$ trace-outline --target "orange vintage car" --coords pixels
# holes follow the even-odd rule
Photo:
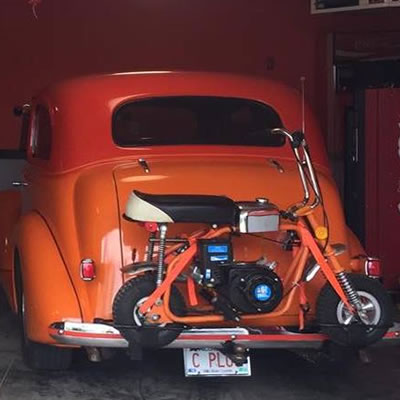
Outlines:
[[[49,86],[20,111],[25,121],[23,134],[27,161],[23,181],[14,183],[19,189],[0,193],[0,278],[10,303],[23,322],[23,352],[30,367],[41,369],[67,369],[74,348],[85,347],[91,360],[100,360],[106,348],[125,348],[132,358],[142,358],[142,348],[184,348],[186,375],[248,375],[250,371],[249,349],[275,347],[320,347],[326,340],[349,346],[365,346],[384,338],[393,338],[391,302],[379,281],[379,260],[369,258],[346,225],[340,201],[315,118],[296,91],[274,81],[226,74],[173,72],[133,72],[80,78]],[[295,131],[305,125],[306,133]]]

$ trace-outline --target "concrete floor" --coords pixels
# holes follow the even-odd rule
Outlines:
[[[73,370],[67,372],[47,373],[40,373],[29,370],[23,363],[19,350],[19,338],[17,322],[0,303],[0,400],[46,400],[55,399],[104,400],[108,399],[119,400],[173,400],[177,399],[194,400],[251,400],[256,399],[281,400],[325,400],[342,399],[347,400],[400,399],[400,347],[374,348],[371,352],[373,363],[366,365],[353,360],[349,362],[330,363],[325,360],[311,362],[298,354],[279,350],[258,352],[252,355],[253,376],[249,378],[185,379],[183,375],[183,365],[181,352],[170,350],[159,351],[141,363],[128,361],[122,353],[117,359],[99,364],[93,364],[88,362],[83,352],[77,352]]]

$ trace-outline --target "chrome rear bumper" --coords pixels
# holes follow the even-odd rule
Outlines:
[[[248,329],[240,328],[227,328],[195,329],[183,331],[179,337],[166,348],[220,348],[224,342],[234,340],[236,343],[245,345],[248,348],[284,348],[289,349],[304,348],[319,349],[329,338],[325,335],[321,334],[299,333],[293,333],[288,331],[283,328],[277,327],[269,331],[258,334],[249,333]],[[82,323],[65,321],[52,324],[49,328],[49,334],[59,344],[74,346],[118,348],[128,348],[128,343],[120,334],[118,330],[111,326],[105,324],[95,323]],[[388,332],[380,343],[398,342],[400,339],[400,324],[396,323]]]

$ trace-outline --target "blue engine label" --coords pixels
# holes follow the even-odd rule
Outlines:
[[[208,253],[228,253],[228,246],[226,245],[208,245],[207,248]]]
[[[210,261],[213,262],[217,262],[228,261],[228,255],[211,255],[210,257]]]
[[[254,289],[254,296],[257,301],[263,302],[267,301],[271,298],[272,292],[270,287],[266,284],[258,284]]]

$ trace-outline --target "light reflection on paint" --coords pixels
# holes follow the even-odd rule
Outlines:
[[[97,292],[96,304],[101,304],[105,293],[115,293],[119,290],[121,283],[120,279],[118,277],[121,273],[120,269],[126,261],[121,259],[121,242],[123,254],[131,254],[132,250],[131,246],[126,246],[121,241],[119,229],[114,229],[104,235],[101,241],[101,248],[99,268],[106,268],[109,270],[103,275],[107,277],[100,282],[99,283],[99,289]]]
[[[114,267],[121,266],[121,251],[120,244],[121,246],[120,237],[120,233],[119,229],[113,229],[113,230],[104,235],[101,241],[101,251],[100,260],[101,264],[113,265]]]
[[[102,237],[101,244],[101,254],[100,258],[102,264],[112,265],[114,267],[118,269],[125,265],[138,261],[138,254],[136,254],[135,260],[132,260],[132,251],[133,249],[131,245],[126,245],[124,239],[124,235],[122,231],[120,236],[120,229],[114,229]],[[122,253],[124,257],[121,265],[121,246],[122,248]]]
[[[120,181],[125,183],[140,182],[150,181],[167,179],[168,178],[167,176],[159,175],[147,175],[145,176],[131,176],[123,178]]]
[[[113,73],[109,75],[116,76],[122,76],[137,75],[141,75],[160,74],[164,74],[173,73],[173,71],[160,71],[156,70],[158,71],[139,71],[127,72]]]

